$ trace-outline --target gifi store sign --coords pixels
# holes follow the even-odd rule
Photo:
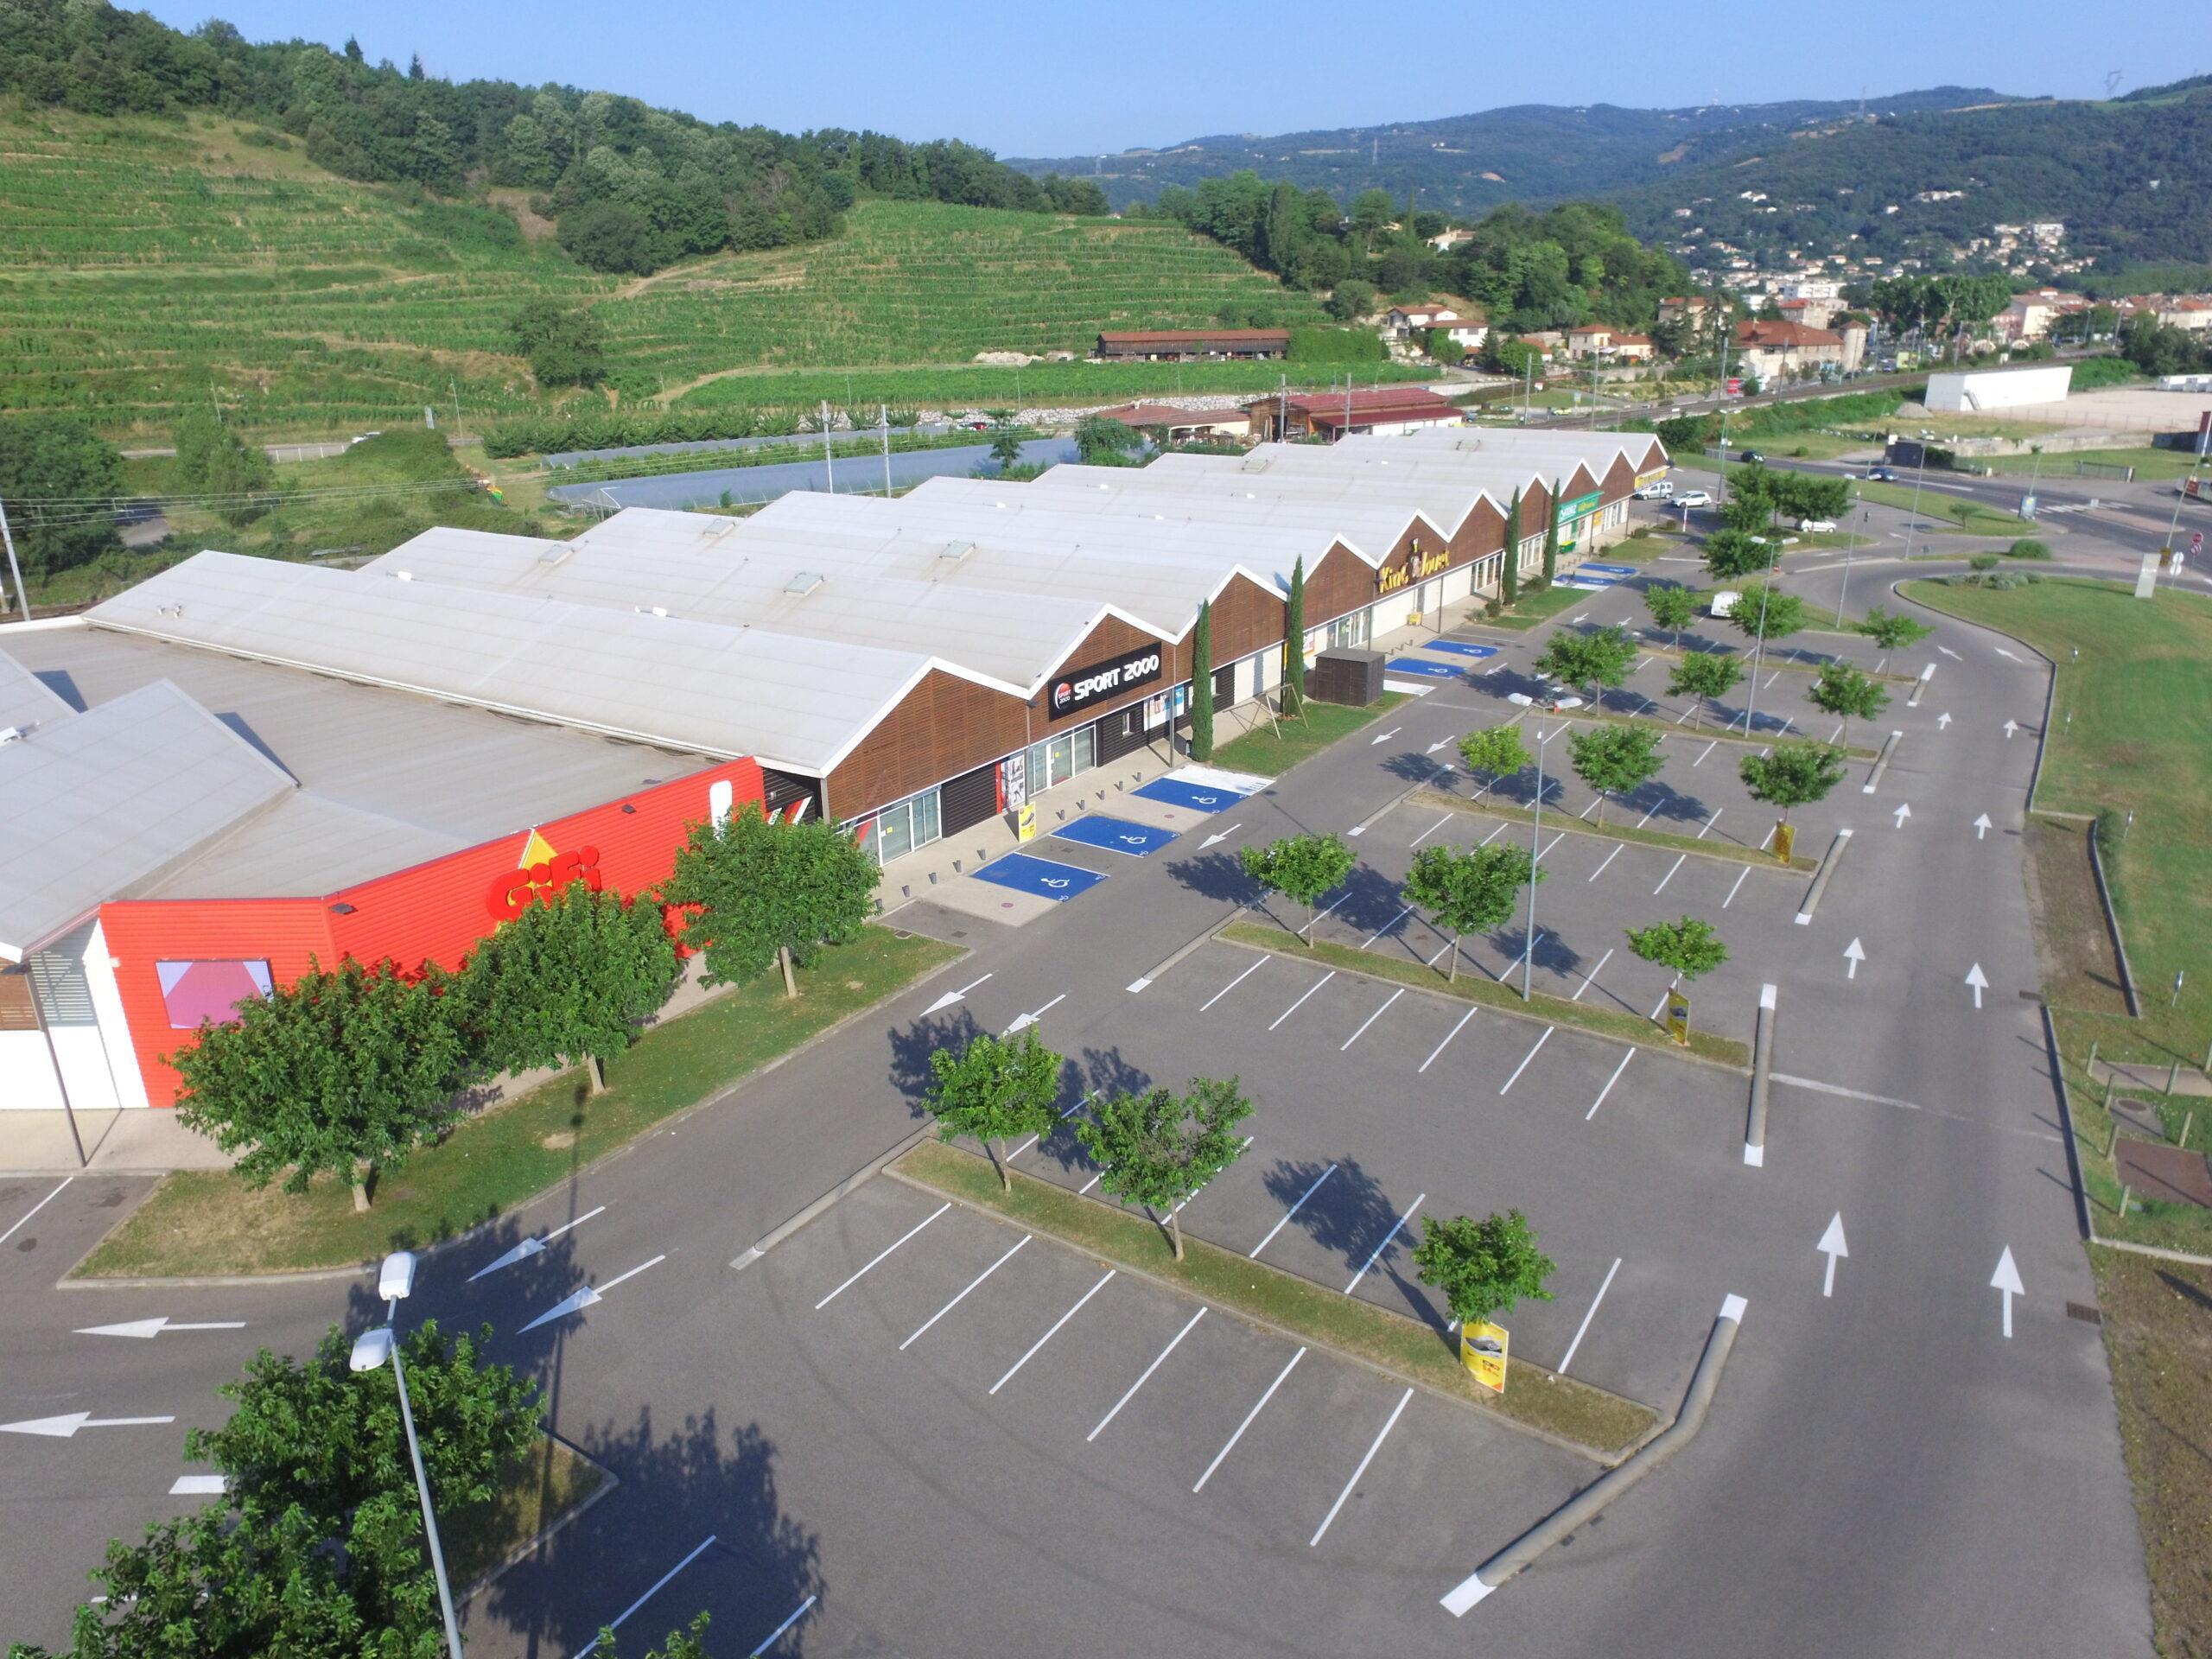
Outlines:
[[[1394,569],[1379,570],[1377,574],[1377,592],[1383,596],[1396,592],[1414,582],[1423,581],[1445,570],[1450,563],[1449,549],[1440,549],[1422,553],[1416,545],[1413,554],[1405,563]]]
[[[556,850],[536,829],[531,830],[515,869],[495,876],[486,892],[486,910],[494,920],[505,921],[518,916],[533,902],[550,899],[574,882],[582,881],[592,893],[602,890],[597,848],[584,846],[564,854]]]

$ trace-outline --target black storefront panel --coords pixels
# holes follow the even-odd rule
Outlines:
[[[950,836],[992,817],[997,810],[997,763],[990,763],[947,781],[940,788],[941,834]]]
[[[1095,753],[1097,764],[1105,764],[1146,746],[1148,734],[1144,723],[1143,702],[1140,702],[1101,718],[1095,728]]]

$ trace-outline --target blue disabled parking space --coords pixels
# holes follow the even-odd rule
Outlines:
[[[1234,805],[1245,798],[1243,792],[1217,785],[1193,785],[1170,774],[1153,780],[1133,792],[1146,798],[1205,813],[1216,812]]]
[[[1620,564],[1592,563],[1586,563],[1579,567],[1579,573],[1616,578],[1624,578],[1637,574],[1636,567]]]
[[[1063,902],[1081,893],[1106,879],[1103,874],[1020,853],[1007,855],[975,872],[978,879],[1041,897]]]
[[[1452,640],[1438,639],[1424,643],[1421,649],[1481,659],[1494,657],[1497,652],[1497,647],[1487,645],[1480,645]]]
[[[1387,665],[1389,671],[1439,678],[1459,678],[1462,671],[1458,666],[1416,658],[1402,657],[1389,659]]]
[[[1105,815],[1086,815],[1052,832],[1053,836],[1132,856],[1147,856],[1177,839],[1175,832]]]

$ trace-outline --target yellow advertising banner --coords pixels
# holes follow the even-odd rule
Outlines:
[[[1506,1328],[1486,1321],[1463,1325],[1461,1334],[1461,1357],[1465,1364],[1479,1385],[1501,1394],[1505,1390],[1510,1337]]]
[[[1019,842],[1026,842],[1035,838],[1037,833],[1036,808],[1033,803],[1027,803],[1017,809],[1017,833]]]
[[[1794,849],[1795,827],[1784,823],[1777,824],[1773,839],[1774,850],[1778,861],[1787,863],[1792,856]]]
[[[1677,1043],[1687,1046],[1689,1040],[1690,1001],[1687,993],[1678,988],[1669,992],[1666,1007],[1666,1026]]]

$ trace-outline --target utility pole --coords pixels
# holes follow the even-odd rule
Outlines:
[[[820,406],[824,451],[826,486],[829,493],[835,493],[834,467],[830,434],[830,406],[824,398]]]
[[[10,577],[24,621],[31,620],[30,607],[3,502],[0,500],[0,543],[4,543]]]
[[[457,379],[449,377],[449,388],[454,411],[454,436],[459,437],[462,426],[462,418],[457,388]]]
[[[1763,663],[1763,646],[1769,599],[1780,554],[1777,542],[1770,545],[1769,563],[1763,582],[1758,631],[1755,642],[1754,662],[1748,683],[1745,728],[1747,738],[1752,734],[1759,671]]]
[[[1858,531],[1850,531],[1842,586],[1840,591],[1835,622],[1837,628],[1840,630],[1847,591],[1852,561],[1854,552]],[[1868,518],[1868,509],[1861,508],[1862,528]]]
[[[1727,499],[1728,463],[1726,434],[1730,408],[1727,399],[1727,360],[1732,330],[1727,327],[1725,309],[1721,315],[1723,328],[1720,360],[1719,387],[1722,400],[1720,443],[1723,453],[1720,462],[1718,503],[1724,505]]]
[[[887,404],[880,405],[880,416],[882,430],[882,454],[884,470],[885,498],[889,500],[893,493],[890,453],[888,440]]]
[[[1916,482],[1909,518],[1905,557],[1909,560],[1912,556],[1914,537],[1916,530],[1917,518],[1925,468],[1926,441],[1922,439],[1920,445],[1920,464],[1916,473]]]
[[[1544,766],[1546,741],[1540,736],[1537,754],[1538,771],[1535,798],[1532,818],[1531,862],[1523,968],[1523,1004],[1530,1001],[1533,948],[1535,935],[1535,912],[1537,876],[1536,862],[1541,843],[1541,812],[1545,786]],[[1517,557],[1517,550],[1509,550],[1508,557]]]

